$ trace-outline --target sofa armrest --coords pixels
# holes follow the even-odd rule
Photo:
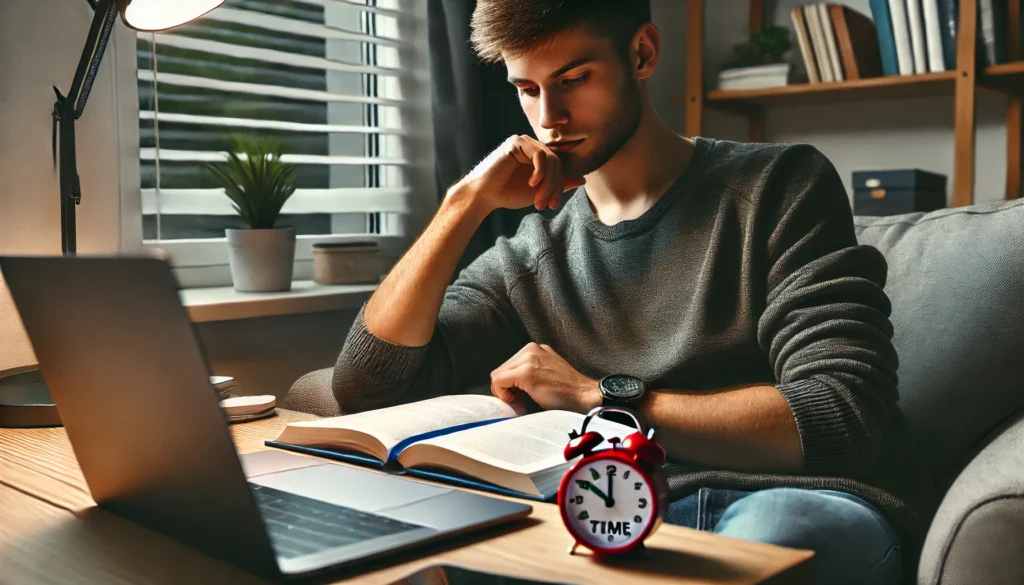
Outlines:
[[[283,408],[309,413],[325,417],[338,416],[342,414],[341,410],[332,390],[332,380],[334,371],[333,367],[313,371],[299,378],[292,386],[282,404]]]
[[[998,433],[995,438],[967,465],[946,494],[929,529],[922,552],[918,573],[917,585],[946,585],[976,583],[997,584],[1024,584],[1024,413],[1018,413]]]

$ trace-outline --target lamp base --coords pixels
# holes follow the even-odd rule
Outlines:
[[[48,427],[62,426],[61,419],[40,370],[36,368],[21,368],[0,373],[0,428]]]

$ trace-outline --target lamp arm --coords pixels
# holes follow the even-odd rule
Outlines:
[[[77,169],[74,121],[81,117],[104,53],[118,13],[114,0],[99,0],[95,6],[95,11],[85,46],[69,92],[66,98],[55,86],[56,101],[52,110],[53,122],[52,144],[54,163],[58,167],[60,191],[62,247],[63,254],[75,254],[77,246],[75,208],[81,198],[81,190]]]
[[[95,7],[94,16],[83,52],[80,59],[68,96],[72,102],[76,120],[81,117],[83,111],[94,81],[117,17],[118,11],[114,0],[100,0]]]

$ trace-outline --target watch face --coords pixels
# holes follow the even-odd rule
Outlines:
[[[623,401],[630,401],[637,398],[642,395],[644,388],[642,382],[634,377],[623,375],[613,375],[602,379],[601,386],[605,395],[616,400]]]
[[[565,492],[560,499],[564,521],[572,535],[582,544],[598,552],[617,551],[634,547],[655,521],[656,495],[647,474],[627,461],[617,458],[603,458],[598,456],[583,461],[574,468],[563,487]]]

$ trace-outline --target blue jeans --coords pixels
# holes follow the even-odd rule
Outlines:
[[[815,556],[810,560],[813,583],[841,585],[868,584],[899,584],[901,577],[901,560],[899,540],[886,520],[870,504],[855,496],[837,491],[782,488],[767,489],[755,492],[701,488],[698,492],[671,503],[665,517],[666,522],[731,537],[815,551]]]

